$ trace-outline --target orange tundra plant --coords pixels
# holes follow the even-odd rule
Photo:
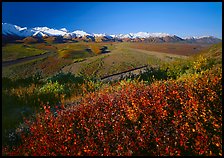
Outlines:
[[[29,133],[21,132],[22,142],[20,146],[15,146],[11,148],[6,147],[2,147],[3,155],[36,155],[40,156],[49,155],[61,155],[65,156],[76,155],[88,156],[101,155],[128,155],[176,156],[189,155],[222,156],[222,103],[221,69],[213,69],[202,74],[204,75],[193,80],[179,81],[172,80],[166,81],[158,81],[148,86],[142,82],[132,82],[122,81],[114,86],[108,86],[98,91],[87,94],[79,105],[69,107],[64,110],[57,110],[56,114],[51,112],[49,106],[45,106],[45,112],[37,114],[35,120],[31,121],[26,121],[29,128]]]

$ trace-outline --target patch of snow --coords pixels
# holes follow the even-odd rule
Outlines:
[[[34,33],[30,30],[29,30],[25,27],[23,28],[16,25],[14,25],[6,23],[2,23],[2,34],[5,35],[14,35],[24,37],[30,36]]]
[[[49,36],[40,31],[38,31],[36,32],[31,36],[45,37]]]
[[[93,36],[97,37],[106,36],[106,34],[105,33],[101,34],[97,34],[93,33]]]
[[[59,30],[51,28],[45,27],[36,27],[32,28],[22,27],[19,26],[6,23],[2,23],[2,34],[5,35],[14,35],[22,37],[35,36],[63,36],[66,38],[80,37],[87,36],[98,37],[102,36],[108,38],[121,38],[119,39],[126,38],[131,38],[129,39],[138,38],[142,38],[157,37],[176,36],[165,33],[156,33],[142,32],[123,34],[116,34],[108,35],[104,33],[100,33],[96,34],[95,33],[91,34],[83,31],[84,30],[78,30],[71,32],[67,32],[69,31],[65,28],[62,28]],[[186,37],[182,39],[192,39],[211,38],[216,38],[212,36],[202,36],[198,37],[192,36],[194,37]]]
[[[82,36],[92,35],[88,33],[83,31],[84,30],[75,30],[77,31],[73,31],[72,34],[74,34],[78,37],[84,37]]]
[[[111,37],[115,38],[117,36],[113,34],[109,36],[111,36]]]
[[[141,32],[137,32],[139,33],[134,33],[133,36],[133,38],[142,38],[157,37],[162,37],[171,36],[169,34],[165,33],[155,33]]]
[[[62,28],[59,30],[67,33],[69,31],[65,28]]]
[[[186,37],[182,39],[192,39],[190,40],[196,39],[209,38],[216,38],[212,36],[188,36],[190,37]]]
[[[53,36],[57,36],[61,35],[62,36],[66,34],[66,32],[59,30],[54,29],[46,27],[36,27],[34,28],[33,29],[33,30],[38,31],[40,31],[48,35]]]

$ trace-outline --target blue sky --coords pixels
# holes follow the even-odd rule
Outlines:
[[[2,2],[2,22],[13,24],[23,27],[30,27],[45,26],[51,28],[59,29],[64,27],[70,31],[81,30],[92,33],[104,33],[111,34],[137,32],[160,32],[178,35],[179,37],[194,36],[207,36],[209,35],[221,38],[222,36],[222,2],[153,2],[76,2]]]

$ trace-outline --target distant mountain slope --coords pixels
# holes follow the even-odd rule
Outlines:
[[[202,44],[213,44],[221,42],[222,40],[215,37],[210,36],[198,37],[200,38],[192,37],[183,39],[175,35],[171,35],[166,33],[150,33],[146,32],[130,33],[126,34],[108,35],[104,33],[98,34],[92,33],[88,33],[82,30],[77,30],[72,32],[68,32],[67,28],[63,28],[59,30],[51,28],[45,27],[36,27],[32,28],[22,27],[19,26],[6,23],[2,23],[2,39],[3,43],[11,42],[15,42],[16,40],[20,40],[29,37],[36,37],[40,38],[55,37],[57,40],[59,37],[64,40],[60,40],[60,42],[74,41],[78,41],[82,40],[87,42],[89,41],[102,42],[106,42],[110,41],[113,42],[117,41],[120,42],[124,41],[137,42],[150,42],[154,43],[173,42],[199,43]]]
[[[195,37],[187,38],[184,40],[188,43],[202,43],[213,44],[221,42],[223,40],[214,37],[212,36],[203,36],[201,37]]]

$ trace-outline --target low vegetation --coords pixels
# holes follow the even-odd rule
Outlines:
[[[38,49],[32,46],[33,45],[23,44],[7,44],[6,46],[2,47],[2,57],[3,61],[15,60],[15,59],[31,56],[45,53],[47,51],[40,49]]]
[[[115,156],[119,155],[124,156],[133,156],[137,155],[154,156],[185,156],[189,155],[218,156],[222,156],[222,68],[221,64],[222,60],[222,44],[217,44],[208,49],[203,52],[185,59],[180,60],[176,59],[172,62],[162,62],[160,59],[151,61],[155,66],[140,74],[124,80],[106,83],[106,84],[93,77],[97,74],[95,73],[90,77],[88,76],[59,73],[46,78],[38,74],[32,77],[14,80],[4,77],[2,90],[3,96],[3,126],[5,130],[3,133],[3,138],[4,142],[2,148],[3,155],[50,156]],[[25,113],[32,113],[32,115],[23,113],[17,117],[18,121],[10,123],[10,119],[15,120],[11,110],[21,107],[28,107],[32,110]],[[103,56],[95,64],[101,69]],[[19,113],[14,110],[14,114]],[[10,129],[15,129],[13,133]],[[9,133],[11,139],[8,140]]]

